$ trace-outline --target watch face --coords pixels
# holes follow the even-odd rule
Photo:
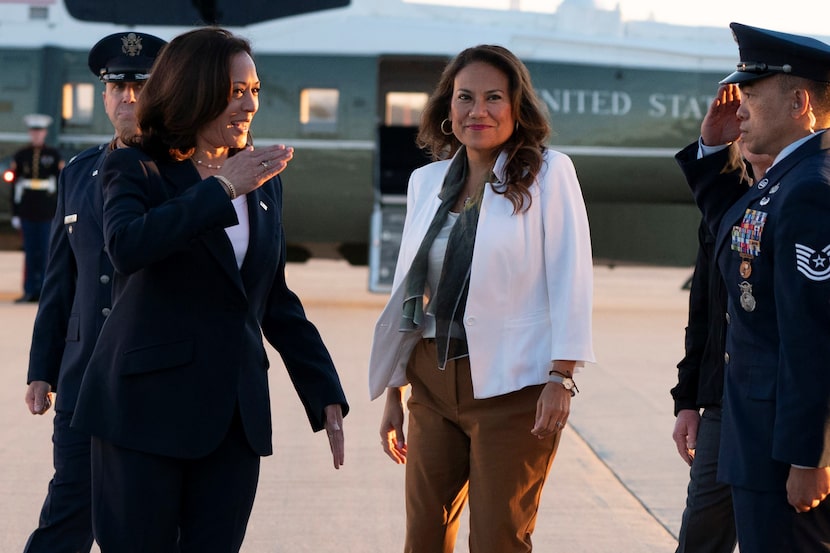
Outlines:
[[[572,379],[568,378],[564,378],[562,382],[562,384],[565,389],[570,390],[574,388],[574,382]]]

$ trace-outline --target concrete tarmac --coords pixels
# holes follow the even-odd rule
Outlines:
[[[667,553],[675,550],[689,472],[670,439],[674,421],[669,391],[676,381],[676,362],[682,357],[688,295],[682,288],[692,268],[595,267],[594,333],[598,363],[587,366],[575,377],[581,392],[572,401],[572,414],[545,489],[533,541],[538,553]],[[324,433],[312,433],[277,353],[269,350],[275,454],[263,460],[258,493],[242,550],[246,553],[401,552],[404,528],[403,495],[404,468],[391,462],[379,447],[378,422],[384,404],[368,400],[366,370],[373,325],[388,296],[367,292],[368,269],[328,260],[314,260],[305,264],[290,264],[287,269],[288,284],[297,292],[332,352],[353,410],[345,421],[346,465],[334,471]],[[30,416],[23,402],[31,330],[37,305],[11,303],[20,293],[22,258],[21,252],[0,252],[0,489],[0,552],[20,552],[35,525],[51,474],[51,411],[45,416]],[[460,530],[456,552],[468,552],[466,519]]]

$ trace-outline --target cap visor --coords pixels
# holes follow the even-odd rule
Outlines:
[[[758,73],[743,71],[736,71],[719,81],[720,85],[729,84],[740,84],[761,79],[775,74],[775,72],[770,72]]]

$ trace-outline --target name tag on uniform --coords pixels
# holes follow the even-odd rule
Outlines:
[[[69,224],[76,223],[77,221],[77,214],[69,214],[71,215],[66,215],[64,218],[64,224]]]

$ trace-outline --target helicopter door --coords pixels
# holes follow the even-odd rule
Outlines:
[[[409,177],[413,170],[430,162],[430,158],[417,146],[416,139],[421,112],[447,60],[441,59],[385,58],[380,60],[378,107],[380,124],[377,128],[374,176],[374,202],[372,215],[369,260],[370,277],[369,290],[375,292],[387,292],[391,290],[406,210],[406,193]]]

